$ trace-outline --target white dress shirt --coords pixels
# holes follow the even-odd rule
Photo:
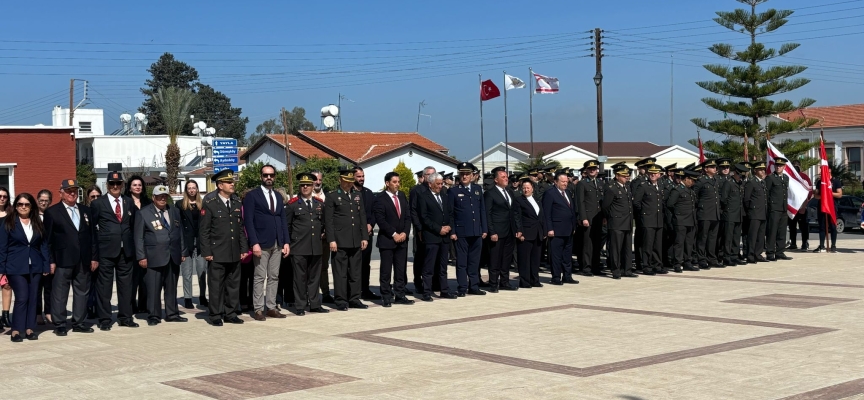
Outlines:
[[[125,210],[124,209],[124,202],[122,198],[122,196],[114,197],[113,196],[109,194],[108,197],[110,203],[111,211],[113,211],[116,209],[116,205],[119,204],[114,200],[119,200],[120,208],[120,212],[121,216],[122,216]]]
[[[496,185],[496,188],[498,188],[502,195],[508,203],[508,205],[512,206],[512,201],[511,197],[509,193],[506,193],[506,188],[502,187]]]
[[[531,204],[534,209],[536,214],[539,216],[540,207],[539,206],[533,196],[525,196],[526,200]]]

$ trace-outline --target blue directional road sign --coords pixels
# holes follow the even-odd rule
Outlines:
[[[238,172],[238,157],[237,140],[235,139],[214,138],[212,142],[213,167],[214,171],[219,171],[227,168],[233,170],[234,172]]]

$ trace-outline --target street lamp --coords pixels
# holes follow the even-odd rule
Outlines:
[[[603,117],[602,104],[603,106],[602,97],[602,85],[603,75],[599,70],[593,78],[593,80],[597,88],[597,124],[598,160],[600,163],[600,170],[605,172],[604,164],[606,160],[603,149]]]

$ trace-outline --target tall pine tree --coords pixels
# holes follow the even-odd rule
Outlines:
[[[760,126],[760,120],[775,114],[793,112],[815,104],[815,99],[803,98],[796,104],[789,100],[777,100],[770,97],[792,91],[810,83],[808,78],[792,78],[805,70],[806,66],[784,66],[776,65],[763,68],[760,64],[772,59],[785,55],[800,46],[795,43],[785,43],[778,49],[768,48],[757,40],[758,36],[775,31],[787,23],[787,19],[794,11],[769,9],[758,13],[755,8],[769,0],[735,0],[749,6],[749,10],[740,8],[730,12],[717,12],[714,21],[731,31],[749,36],[751,42],[745,49],[736,50],[732,44],[715,44],[708,49],[720,57],[744,64],[733,66],[718,64],[704,65],[705,69],[723,79],[718,81],[704,81],[696,83],[705,90],[730,99],[716,98],[703,98],[702,103],[724,113],[724,119],[711,121],[696,117],[690,121],[700,128],[733,137],[741,137],[748,144],[753,140],[750,159],[761,159],[765,157],[765,141],[771,136],[803,129],[816,124],[818,120],[802,116],[791,121],[778,122],[772,121]],[[742,117],[738,119],[727,118],[729,114]]]
[[[197,70],[189,65],[175,59],[172,53],[164,53],[147,71],[151,74],[151,78],[145,81],[146,87],[139,90],[147,97],[138,111],[147,115],[148,122],[146,134],[164,135],[168,133],[154,98],[155,94],[162,88],[173,87],[188,90],[194,90],[199,78]],[[182,131],[191,131],[191,121],[188,122],[188,129],[184,126]]]

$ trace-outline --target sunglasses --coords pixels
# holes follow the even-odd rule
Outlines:
[[[20,203],[20,202],[16,204],[17,207],[30,208],[31,206],[31,204],[29,203]]]
[[[270,178],[275,177],[275,174],[262,174],[262,177],[266,178]]]
[[[88,197],[91,199],[98,199],[99,197],[99,195],[92,195]]]
[[[124,184],[121,182],[109,182],[108,185],[111,186],[120,186]]]
[[[0,199],[7,199],[10,197],[7,195],[0,195]]]

